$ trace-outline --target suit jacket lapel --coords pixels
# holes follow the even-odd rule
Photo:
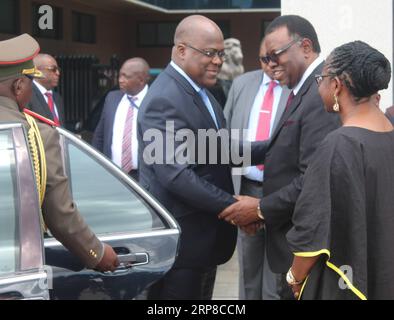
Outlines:
[[[277,110],[274,121],[273,127],[272,129],[274,133],[277,127],[284,112],[286,107],[287,101],[289,97],[290,91],[287,87],[282,87],[282,91],[278,105]]]
[[[226,127],[226,121],[223,113],[222,108],[215,98],[213,96],[207,89],[206,91],[213,108],[216,118],[216,120],[218,124],[218,129]],[[213,121],[212,117],[211,118]]]
[[[199,94],[200,93],[195,92],[193,100],[194,100],[194,102],[200,110],[204,117],[206,121],[208,121],[210,125],[210,127],[216,128],[216,125],[211,115],[201,97]],[[213,107],[212,99],[210,99],[210,101]],[[216,111],[215,114],[218,119]]]
[[[180,85],[184,88],[187,93],[193,96],[193,100],[195,105],[199,108],[203,116],[208,123],[209,121],[210,127],[216,128],[216,125],[212,117],[204,103],[201,97],[194,89],[189,82],[170,65],[169,64],[165,70],[169,75],[177,80]],[[212,98],[210,98],[211,104],[212,102]]]
[[[51,113],[48,105],[44,97],[40,91],[34,83],[33,84],[33,93],[38,103],[38,106],[41,110],[43,116],[49,119],[54,120],[53,117],[52,113]]]
[[[305,81],[300,90],[294,98],[290,105],[289,104],[288,110],[285,110],[274,133],[273,134],[270,139],[270,144],[273,144],[272,143],[282,128],[284,124],[293,113],[297,110],[301,103],[303,95],[308,91],[314,80],[314,74],[320,71],[317,71],[322,69],[323,63],[322,63],[316,67]]]
[[[53,92],[53,96],[54,102],[55,103],[59,118],[60,124],[63,125],[64,125],[65,121],[64,109],[62,104],[62,100],[60,96],[57,92]]]
[[[107,133],[105,133],[109,138],[110,145],[112,143],[112,139],[114,122],[116,112],[121,101],[124,95],[124,93],[119,90],[119,94],[118,91],[114,96],[112,101],[109,101],[109,109],[108,114],[109,116],[107,121],[108,125],[108,129],[109,129]]]

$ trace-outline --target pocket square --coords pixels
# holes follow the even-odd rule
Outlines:
[[[292,125],[293,124],[297,122],[293,120],[288,120],[284,122],[283,127]]]

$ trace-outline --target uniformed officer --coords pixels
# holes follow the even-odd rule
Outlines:
[[[22,35],[5,41],[0,41],[0,122],[19,122],[23,123],[28,133],[29,142],[40,198],[43,222],[43,228],[48,228],[55,238],[61,242],[68,250],[80,258],[87,267],[96,269],[100,271],[114,271],[119,264],[118,258],[112,247],[99,241],[84,221],[77,209],[70,194],[68,178],[64,175],[58,132],[51,126],[55,124],[46,118],[37,120],[36,115],[28,111],[24,113],[24,108],[31,98],[32,92],[32,78],[37,77],[42,77],[42,73],[36,69],[33,63],[33,58],[38,54],[40,49],[37,41],[27,34]]]

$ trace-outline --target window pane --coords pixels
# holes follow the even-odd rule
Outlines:
[[[81,213],[84,217],[91,228],[97,233],[136,232],[150,231],[154,229],[163,229],[164,225],[156,214],[131,188],[120,181],[98,162],[71,142],[67,142],[67,147],[69,155],[72,191],[74,199]]]
[[[138,45],[141,46],[152,46],[156,45],[156,24],[152,23],[139,23],[138,26]]]
[[[95,30],[96,28],[95,17],[90,15],[81,15],[80,22],[80,27],[79,31],[80,35],[80,41],[82,42],[91,43],[95,43],[95,37],[96,39]]]
[[[172,46],[176,27],[178,25],[175,23],[158,23],[157,26],[158,34],[157,38],[158,42],[157,44],[159,45]]]
[[[79,23],[79,15],[74,12],[72,14],[72,33],[73,41],[79,41],[79,28],[80,30]]]
[[[281,0],[142,0],[140,1],[171,10],[178,9],[193,9],[191,10],[200,9],[225,9],[248,8],[280,8],[281,4]]]
[[[15,172],[15,157],[11,131],[0,132],[0,207],[0,276],[5,273],[11,273],[17,271],[17,261],[19,261],[19,254],[17,236],[18,232],[16,199]]]
[[[265,34],[265,31],[270,23],[272,22],[270,21],[268,21],[264,20],[263,22],[262,20],[261,27],[261,33],[260,38],[263,38]]]
[[[18,10],[19,12],[18,2],[14,0],[1,0],[0,3],[0,32],[5,33],[10,33],[14,34],[18,33],[19,20],[18,18],[19,14]]]
[[[76,12],[72,11],[72,27],[73,41],[88,43],[96,43],[96,17],[92,15]]]
[[[231,37],[230,22],[226,20],[227,21],[220,20],[219,21],[215,21],[217,25],[218,25],[221,30],[223,34],[224,39],[230,38]]]
[[[162,47],[164,46],[169,47],[173,46],[173,41],[176,27],[179,22],[139,22],[137,29],[137,45],[141,47],[150,46]]]

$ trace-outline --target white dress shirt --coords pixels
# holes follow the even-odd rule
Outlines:
[[[311,74],[316,67],[324,61],[319,55],[306,70],[303,75],[301,79],[297,85],[292,90],[295,96],[296,96],[299,91],[306,80]]]
[[[269,76],[264,73],[263,80],[255,97],[253,105],[249,116],[248,129],[248,133],[247,140],[252,141],[256,141],[256,137],[259,118],[261,107],[266,93],[270,83],[272,80]],[[272,112],[270,122],[270,136],[272,133],[272,129],[275,119],[277,112],[278,106],[282,91],[282,87],[278,84],[274,89],[274,100],[272,108]],[[245,177],[251,180],[262,182],[263,181],[264,171],[260,170],[255,166],[245,168]]]
[[[115,116],[114,120],[112,140],[111,150],[112,154],[112,161],[120,167],[122,163],[122,150],[123,134],[125,125],[125,121],[130,104],[131,104],[126,94],[124,94],[121,100],[118,105]],[[138,169],[138,151],[137,128],[137,122],[138,110],[148,90],[147,84],[136,96],[132,96],[137,99],[134,101],[137,107],[138,108],[134,107],[132,131],[131,134],[131,143],[132,163],[133,169]]]
[[[39,83],[37,81],[33,80],[34,83],[37,87],[43,96],[48,106],[48,110],[49,108],[48,101],[48,97],[44,94],[48,92],[51,93],[51,94],[53,98],[53,92],[52,90],[48,90]],[[54,98],[53,99],[55,113],[58,119],[60,119],[56,104]]]

